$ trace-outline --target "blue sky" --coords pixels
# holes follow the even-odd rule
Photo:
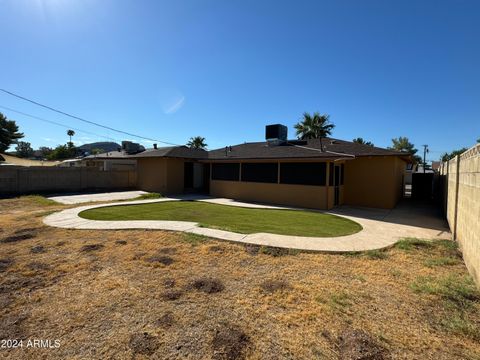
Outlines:
[[[293,126],[304,111],[328,113],[336,126],[333,136],[348,140],[360,136],[380,146],[389,146],[393,137],[408,136],[420,150],[422,144],[430,144],[430,159],[437,159],[441,152],[473,145],[480,133],[480,1],[385,1],[255,1],[37,0],[0,0],[0,42],[2,49],[0,59],[0,87],[93,121],[156,139],[183,145],[191,135],[205,136],[210,148],[263,139],[265,124],[282,123],[289,126],[289,133],[293,138]],[[66,129],[0,108],[10,118],[16,120],[32,146],[54,146],[67,141]],[[70,119],[0,93],[0,105],[121,141],[127,137]],[[76,131],[77,144],[106,139],[101,137]]]

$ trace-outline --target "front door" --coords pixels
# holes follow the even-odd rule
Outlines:
[[[339,205],[340,199],[340,167],[339,165],[335,165],[334,168],[334,204],[335,206]]]
[[[209,194],[210,190],[210,163],[205,163],[207,164],[203,164],[204,169],[203,172],[204,177],[203,186],[203,191],[207,194]]]
[[[193,187],[193,162],[184,162],[184,189],[192,189]]]

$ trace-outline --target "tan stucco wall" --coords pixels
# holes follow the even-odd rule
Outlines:
[[[395,162],[394,187],[393,192],[394,190],[394,198],[395,204],[397,204],[403,196],[404,190],[404,180],[406,172],[406,162],[401,159],[397,157],[395,157]]]
[[[376,157],[360,157],[353,160],[346,161],[345,166],[344,199],[344,203],[348,205],[383,208],[392,208],[396,205],[400,198],[402,193],[403,175],[405,167],[405,162],[397,157],[389,156],[380,156]]]
[[[184,159],[167,159],[167,193],[175,194],[182,193],[184,189]]]
[[[340,205],[344,204],[371,207],[390,208],[394,207],[400,198],[402,193],[403,176],[405,165],[404,161],[395,157],[369,157],[345,161],[345,183],[340,192]],[[233,198],[242,200],[320,209],[331,209],[334,205],[334,188],[330,186],[316,186],[227,181],[211,180],[209,193],[213,196]],[[163,194],[174,194],[184,192],[184,159],[146,158],[138,160],[138,187],[142,190],[159,192]],[[327,164],[327,180],[329,168]]]
[[[161,158],[143,158],[137,160],[137,179],[138,187],[140,190],[157,192],[164,193],[167,191],[167,159]]]
[[[138,187],[140,190],[156,192],[164,194],[175,194],[183,192],[184,180],[184,159],[158,158],[140,158],[137,163],[138,183]]]
[[[339,205],[343,205],[344,203],[344,185],[341,185],[340,188],[340,194]]]
[[[211,196],[232,198],[247,201],[252,201],[293,206],[300,207],[322,209],[326,209],[327,199],[327,187],[323,186],[313,186],[297,185],[279,184],[229,181],[211,180],[210,187]],[[333,207],[333,192],[330,192],[331,204]]]

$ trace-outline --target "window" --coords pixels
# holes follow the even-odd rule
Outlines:
[[[317,162],[315,163],[281,163],[280,168],[280,183],[289,184],[312,185],[326,186],[326,163],[322,162]]]
[[[239,181],[240,167],[240,163],[212,163],[212,180],[222,180],[235,181]]]
[[[340,181],[340,185],[344,185],[344,164],[341,164],[341,168]]]
[[[278,183],[278,163],[242,163],[241,181],[248,182]]]

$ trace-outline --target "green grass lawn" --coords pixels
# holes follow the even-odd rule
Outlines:
[[[104,207],[84,211],[79,214],[82,218],[94,220],[171,220],[196,222],[203,226],[247,234],[261,232],[290,235],[326,237],[348,235],[359,231],[363,228],[356,222],[340,217],[313,211],[287,210],[257,209],[238,207],[191,201],[173,201],[147,204]]]

